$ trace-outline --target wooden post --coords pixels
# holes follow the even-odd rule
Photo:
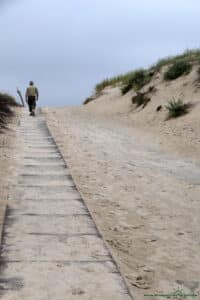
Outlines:
[[[22,105],[24,108],[25,105],[21,91],[17,88],[17,93],[19,96],[21,100]]]

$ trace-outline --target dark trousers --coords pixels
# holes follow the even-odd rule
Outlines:
[[[29,110],[31,113],[34,109],[35,111],[36,105],[36,97],[34,96],[30,96],[28,98],[28,102]]]

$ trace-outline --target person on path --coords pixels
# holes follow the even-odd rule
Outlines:
[[[38,101],[39,97],[39,95],[38,88],[35,86],[33,81],[31,81],[30,80],[29,85],[26,90],[26,96],[25,94],[26,101],[29,107],[30,115],[33,116],[35,115],[36,101]]]

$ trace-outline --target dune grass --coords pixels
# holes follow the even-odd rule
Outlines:
[[[191,70],[193,64],[195,63],[200,65],[200,49],[193,50],[188,50],[179,55],[166,57],[166,58],[159,60],[153,65],[147,69],[139,69],[123,74],[110,78],[108,78],[99,83],[95,87],[95,96],[85,100],[85,105],[100,95],[103,90],[104,89],[109,86],[113,87],[116,86],[120,86],[123,94],[125,94],[132,89],[138,91],[145,85],[150,82],[153,75],[159,72],[165,66],[169,66],[169,70],[173,66],[171,70],[171,75],[164,75],[164,79],[167,79],[167,77],[172,77],[181,76],[185,74]]]
[[[151,100],[150,97],[147,96],[146,93],[137,93],[137,95],[132,97],[132,103],[137,105],[135,106],[138,107],[142,106],[143,109],[150,101]]]
[[[132,89],[133,89],[136,91],[140,90],[141,88],[150,82],[151,78],[151,76],[149,72],[143,69],[139,69],[141,70],[136,70],[128,80],[129,81],[125,81],[123,87],[121,88],[122,94],[123,95],[124,95]]]
[[[101,82],[100,83],[96,85],[95,90],[96,94],[98,94],[105,88],[109,86],[113,86],[117,84],[122,84],[129,81],[133,76],[135,72],[134,70],[133,72],[129,72],[125,74],[121,74],[121,75],[111,78],[106,79]]]
[[[122,93],[124,94],[134,87],[135,89],[139,89],[149,82],[149,81],[151,77],[148,71],[144,69],[137,69],[137,70],[123,74],[119,75],[119,76],[108,79],[103,80],[103,81],[96,85],[95,90],[95,91],[97,95],[105,88],[109,86],[121,85],[122,87]]]
[[[176,79],[181,76],[189,74],[192,68],[192,64],[188,62],[184,61],[180,60],[182,61],[178,61],[174,62],[174,64],[170,66],[168,70],[165,72],[164,77],[165,80],[172,80]]]
[[[185,114],[188,113],[189,108],[191,107],[191,103],[184,103],[180,98],[178,99],[172,98],[174,99],[170,100],[166,106],[167,112],[168,110],[167,120],[172,118],[176,118]]]
[[[13,113],[12,107],[19,106],[19,105],[16,101],[14,97],[5,93],[0,93],[0,128],[5,128],[7,122],[10,117],[14,116],[14,111]]]
[[[85,105],[94,100],[95,100],[95,97],[88,97],[88,99],[87,97],[83,103]]]
[[[126,84],[130,81],[131,81],[135,74],[140,74],[141,71],[145,72],[144,73],[153,75],[155,73],[160,71],[162,67],[166,66],[167,65],[174,64],[180,61],[186,63],[196,63],[200,64],[200,49],[195,49],[197,50],[188,50],[183,53],[184,54],[174,56],[170,56],[160,60],[149,68],[150,69],[144,70],[146,69],[141,69],[133,71],[111,78],[103,80],[103,81],[96,85],[95,90],[97,93],[101,92],[104,88],[108,86],[112,86],[118,84]]]
[[[158,60],[158,62],[151,67],[155,72],[159,72],[161,69],[163,67],[167,65],[174,64],[180,61],[190,63],[200,63],[200,49],[196,49],[194,50],[187,50],[183,52],[183,54],[178,55],[174,56],[170,56],[160,60]]]

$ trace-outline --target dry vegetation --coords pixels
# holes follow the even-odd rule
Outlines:
[[[0,179],[1,177],[0,184],[0,231],[1,233],[3,223],[6,205],[8,204],[9,187],[11,182],[14,178],[14,169],[16,149],[16,133],[15,129],[17,125],[20,115],[20,110],[16,109],[17,106],[20,106],[13,97],[9,95],[4,93],[0,93]]]
[[[14,116],[14,111],[13,113],[12,107],[15,107],[20,105],[16,102],[15,98],[10,95],[4,93],[0,93],[0,128],[5,128],[6,124],[10,118]]]
[[[175,80],[182,76],[188,75],[192,70],[194,65],[200,65],[200,50],[189,50],[180,55],[165,58],[159,61],[148,69],[141,69],[130,72],[108,79],[106,79],[100,83],[96,85],[94,95],[86,99],[83,104],[87,104],[102,95],[102,91],[107,87],[113,87],[117,86],[120,87],[122,95],[126,95],[130,91],[135,91],[136,95],[131,98],[132,104],[136,104],[136,107],[143,105],[143,109],[151,99],[151,93],[156,91],[154,86],[149,86],[147,92],[146,90],[144,94],[142,90],[146,85],[150,84],[161,72],[162,74],[162,80],[167,82]],[[188,105],[181,105],[179,100],[177,104],[175,103],[171,103],[169,98],[169,104],[165,107],[168,111],[169,118],[178,116],[188,112]],[[197,71],[199,79],[200,70],[200,66]],[[165,71],[162,73],[162,71],[165,67]]]
[[[189,108],[191,108],[192,104],[190,103],[185,103],[180,99],[181,98],[177,99],[173,98],[175,99],[170,100],[166,106],[166,108],[168,112],[167,119],[176,118],[180,116],[184,115],[189,112]]]

